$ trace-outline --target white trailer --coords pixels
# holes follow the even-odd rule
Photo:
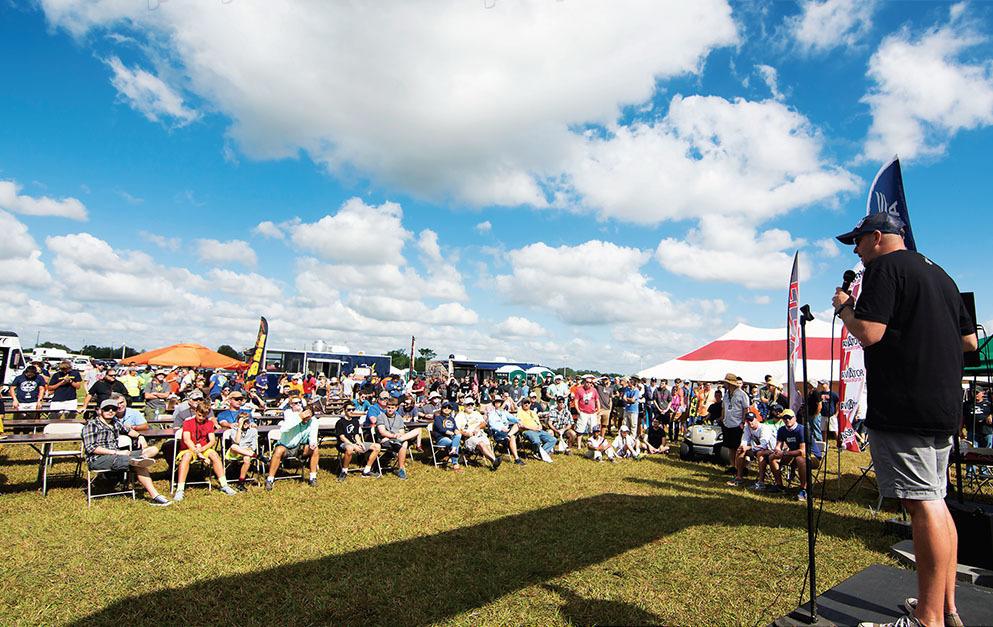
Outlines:
[[[0,383],[5,386],[10,385],[15,377],[22,373],[26,365],[18,335],[10,331],[0,331]]]

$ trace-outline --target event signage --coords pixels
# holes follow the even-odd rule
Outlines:
[[[867,406],[866,396],[864,355],[863,348],[858,339],[842,327],[842,352],[840,362],[840,379],[838,420],[842,446],[851,451],[859,451],[853,426],[854,419],[860,414],[864,416]],[[877,172],[870,190],[867,201],[866,214],[887,212],[899,217],[904,223],[904,239],[907,249],[916,251],[904,190],[899,158],[895,156]],[[854,268],[856,276],[850,287],[852,297],[856,302],[860,291],[864,268],[859,261]]]
[[[797,391],[795,372],[797,359],[800,348],[800,337],[798,284],[798,250],[794,257],[789,287],[788,305],[787,369],[787,389],[790,408],[795,412],[799,412],[802,401],[801,396]]]
[[[253,380],[256,376],[263,372],[264,357],[266,344],[268,333],[268,324],[265,318],[261,316],[259,330],[248,371],[245,377],[247,381]]]

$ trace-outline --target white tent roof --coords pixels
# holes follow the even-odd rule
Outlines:
[[[650,377],[672,380],[678,377],[695,381],[719,381],[728,373],[733,373],[749,383],[761,383],[768,373],[785,385],[787,370],[787,330],[785,326],[781,328],[760,328],[739,323],[726,334],[683,356],[646,369],[638,373],[639,377]],[[831,354],[831,323],[815,320],[806,324],[808,356],[808,379],[830,379],[832,367]],[[841,354],[840,347],[841,323],[834,326],[833,370],[837,371]],[[795,374],[797,382],[803,379],[802,362],[798,356]]]

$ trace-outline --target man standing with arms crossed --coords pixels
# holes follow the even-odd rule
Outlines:
[[[957,561],[957,535],[954,523],[944,501],[952,436],[960,421],[963,352],[977,349],[975,326],[965,308],[955,282],[938,266],[918,253],[906,249],[903,238],[903,221],[887,212],[865,216],[853,230],[836,238],[844,244],[853,245],[865,268],[857,306],[846,292],[837,288],[832,303],[846,327],[864,346],[868,395],[866,424],[870,430],[871,451],[881,496],[898,498],[911,516],[918,580],[918,599],[908,599],[906,605],[913,613],[894,622],[897,627],[963,625],[956,608],[954,591]]]

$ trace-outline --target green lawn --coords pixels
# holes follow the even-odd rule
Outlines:
[[[736,625],[765,624],[796,607],[806,560],[805,505],[724,485],[726,477],[717,466],[660,457],[614,465],[559,455],[551,466],[532,460],[525,468],[506,464],[497,472],[474,467],[459,475],[416,462],[409,465],[410,480],[352,478],[340,485],[328,470],[337,467],[326,450],[317,489],[293,480],[279,482],[271,494],[258,489],[232,497],[191,487],[184,502],[162,510],[114,496],[87,509],[83,492],[62,480],[44,500],[33,481],[37,466],[27,447],[13,446],[0,453],[0,510],[4,539],[0,547],[0,625],[110,624],[406,624],[599,624]],[[818,581],[826,589],[872,563],[896,564],[885,552],[897,539],[883,535],[883,516],[873,517],[866,506],[876,500],[870,489],[857,501],[825,503],[820,523]],[[863,455],[844,454],[845,488]],[[167,490],[166,464],[161,460],[154,469],[161,490]],[[836,479],[831,479],[827,495],[835,497]]]

